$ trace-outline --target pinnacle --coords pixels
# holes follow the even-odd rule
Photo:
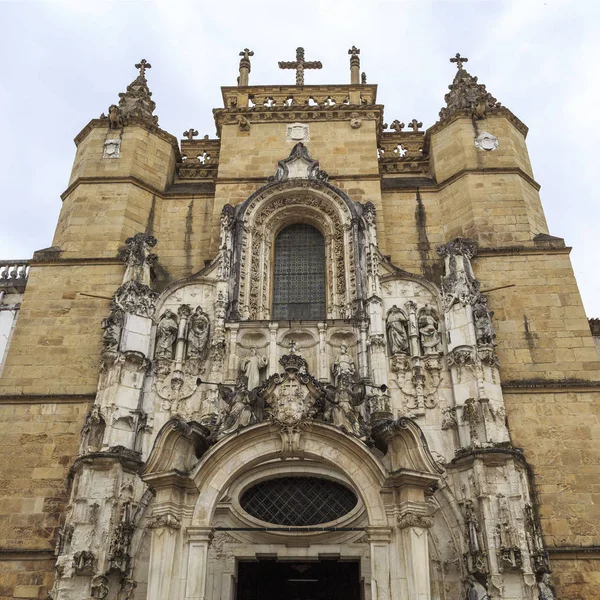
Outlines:
[[[451,58],[450,61],[456,63],[458,69],[452,83],[449,87],[449,92],[445,95],[446,107],[441,109],[439,115],[441,119],[445,119],[455,112],[465,110],[470,111],[472,115],[479,119],[484,118],[488,110],[501,107],[501,105],[487,90],[485,84],[478,83],[478,78],[472,75],[463,68],[463,63],[469,59],[461,58],[458,53],[455,58]]]
[[[151,99],[152,95],[149,89],[147,80],[144,72],[152,66],[144,59],[135,66],[140,70],[139,74],[127,87],[126,92],[119,94],[119,101],[118,110],[120,119],[139,119],[154,125],[158,125],[158,116],[152,114],[157,104]]]

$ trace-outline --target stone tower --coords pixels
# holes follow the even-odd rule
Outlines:
[[[75,138],[77,153],[52,246],[34,253],[33,259],[0,267],[0,329],[7,340],[0,383],[0,417],[3,421],[0,598],[144,600],[252,600],[349,598],[353,600],[568,599],[599,597],[600,457],[593,441],[599,438],[600,365],[563,239],[549,235],[525,142],[527,127],[464,68],[467,58],[451,58],[457,69],[438,122],[423,132],[420,121],[385,123],[376,87],[360,71],[360,49],[350,48],[350,84],[309,86],[310,70],[323,67],[298,48],[295,60],[278,64],[296,71],[296,85],[250,85],[252,50],[241,51],[238,86],[222,88],[224,106],[214,110],[216,140],[189,129],[181,142],[159,127],[146,76],[150,63],[138,62],[139,75],[99,119],[93,119]]]

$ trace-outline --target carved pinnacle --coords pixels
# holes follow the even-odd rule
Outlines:
[[[198,131],[192,128],[190,128],[190,129],[184,132],[183,135],[183,136],[189,138],[187,139],[191,140],[196,136],[198,135]]]
[[[468,58],[463,58],[458,52],[454,57],[449,59],[451,63],[456,63],[457,65],[458,70],[462,70],[462,64],[468,62]]]
[[[152,68],[151,64],[146,61],[146,59],[142,59],[139,63],[135,64],[135,68],[139,69],[140,71],[140,76],[145,77],[145,70],[148,69]]]

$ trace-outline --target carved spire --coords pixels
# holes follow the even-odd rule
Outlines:
[[[126,92],[119,94],[119,104],[118,109],[120,118],[126,120],[131,118],[142,120],[154,125],[158,125],[158,116],[152,115],[156,105],[151,98],[152,94],[149,89],[145,75],[146,70],[151,68],[151,64],[144,59],[134,66],[140,70],[138,77],[128,86]]]
[[[469,60],[462,57],[457,53],[455,57],[451,58],[449,62],[456,63],[458,69],[452,84],[449,87],[450,92],[445,95],[446,107],[441,109],[439,115],[441,119],[445,119],[457,111],[469,111],[471,115],[479,119],[484,118],[490,109],[498,108],[502,105],[487,90],[484,84],[478,83],[478,78],[471,75],[463,68],[463,64]]]

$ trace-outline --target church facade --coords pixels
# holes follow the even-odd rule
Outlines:
[[[527,127],[467,71],[459,54],[451,60],[457,69],[438,122],[424,132],[419,121],[386,123],[376,89],[360,71],[360,50],[350,48],[350,84],[310,86],[304,82],[321,63],[305,60],[303,48],[280,68],[296,70],[296,85],[250,86],[251,50],[241,52],[238,86],[222,88],[223,107],[213,110],[218,137],[212,140],[191,128],[180,142],[158,126],[143,59],[138,75],[107,113],[92,121],[76,136],[77,153],[52,246],[35,253],[32,260],[2,267],[0,324],[7,340],[0,380],[0,416],[3,420],[0,597],[129,600],[317,600],[334,597],[367,600],[587,599],[600,596],[600,363],[563,240],[549,234],[526,147]]]

